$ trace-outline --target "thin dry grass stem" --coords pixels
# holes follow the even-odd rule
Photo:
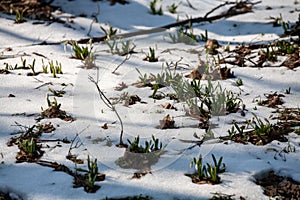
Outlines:
[[[126,147],[126,144],[124,144],[123,139],[123,124],[122,120],[120,116],[115,108],[115,107],[110,101],[104,94],[101,90],[98,84],[99,83],[95,81],[93,77],[89,76],[89,80],[93,83],[94,83],[96,87],[100,98],[106,106],[112,110],[116,115],[119,120],[121,128],[120,136],[119,140],[119,144],[116,146],[121,147]]]

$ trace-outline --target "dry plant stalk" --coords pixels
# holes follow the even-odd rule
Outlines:
[[[94,79],[93,77],[89,76],[89,80],[93,83],[94,83],[96,87],[100,98],[106,106],[112,110],[116,115],[119,120],[121,128],[120,136],[119,140],[119,144],[116,146],[121,147],[128,147],[126,146],[128,145],[124,144],[123,139],[123,124],[122,120],[120,116],[115,108],[115,107],[110,101],[104,94],[101,90],[98,84]]]
[[[173,23],[163,26],[154,28],[147,30],[139,30],[139,31],[115,35],[110,38],[112,40],[119,38],[123,38],[122,39],[140,35],[162,32],[173,27],[177,27],[189,24],[204,22],[210,22],[238,15],[247,13],[252,11],[253,5],[255,5],[261,3],[261,1],[253,2],[252,2],[248,0],[244,0],[246,1],[235,2],[237,1],[231,2],[226,2],[221,4],[217,6],[207,13],[202,17],[192,18]],[[91,38],[93,43],[94,42],[99,42],[103,41],[108,37],[104,36],[102,37],[86,38],[78,40],[77,42],[81,44],[87,43]],[[217,10],[222,7],[228,6],[229,5],[233,5],[225,12],[210,17],[207,15],[209,15]]]

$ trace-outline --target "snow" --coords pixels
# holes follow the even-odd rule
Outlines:
[[[20,24],[14,24],[14,17],[2,14],[0,20],[0,49],[3,55],[20,55],[16,57],[0,60],[0,67],[7,63],[21,65],[21,57],[29,63],[36,59],[37,71],[41,71],[42,61],[56,60],[62,64],[63,74],[54,79],[49,73],[36,76],[26,76],[27,70],[15,70],[9,75],[0,75],[0,191],[7,192],[17,199],[102,199],[106,197],[118,198],[142,194],[158,199],[207,199],[212,197],[214,193],[234,194],[237,199],[242,196],[248,199],[270,199],[263,194],[263,189],[255,183],[254,177],[271,170],[300,181],[300,135],[289,135],[290,142],[295,148],[295,152],[285,154],[285,161],[280,157],[274,160],[275,153],[286,147],[287,143],[275,141],[264,146],[246,145],[229,142],[206,141],[201,146],[187,149],[193,145],[179,140],[194,140],[194,133],[200,136],[205,134],[205,130],[192,127],[198,125],[199,121],[186,116],[181,104],[174,104],[181,110],[164,110],[160,105],[171,100],[154,100],[148,97],[153,92],[148,88],[138,88],[129,85],[139,80],[138,68],[142,74],[157,74],[161,72],[161,64],[167,61],[177,62],[182,56],[182,68],[177,71],[185,75],[199,64],[198,55],[189,50],[203,51],[203,59],[205,59],[204,43],[196,43],[195,45],[175,44],[170,43],[167,33],[175,30],[130,38],[137,46],[133,55],[117,70],[117,74],[111,73],[125,58],[108,53],[108,46],[102,43],[94,44],[94,49],[97,69],[85,70],[81,61],[70,58],[73,53],[69,45],[64,50],[64,44],[54,45],[33,45],[44,41],[55,42],[85,38],[93,19],[91,15],[97,12],[97,3],[92,1],[61,1],[55,0],[53,4],[61,7],[61,12],[56,12],[56,16],[69,20],[69,16],[74,16],[70,29],[59,23],[33,25],[31,20]],[[98,160],[99,172],[106,174],[105,180],[96,184],[102,186],[95,194],[87,193],[81,188],[73,188],[73,177],[64,173],[32,163],[15,163],[15,156],[18,151],[17,146],[9,147],[5,144],[20,127],[14,126],[16,122],[25,126],[31,126],[36,123],[35,119],[41,111],[41,107],[47,108],[46,96],[49,88],[64,89],[67,93],[62,97],[56,97],[63,110],[75,117],[75,122],[66,122],[59,119],[43,119],[40,123],[52,122],[57,130],[51,133],[44,133],[42,138],[53,139],[64,138],[73,139],[78,132],[83,145],[72,152],[85,161],[88,155]],[[215,136],[226,136],[233,119],[240,121],[252,118],[252,112],[263,118],[272,114],[273,109],[258,106],[254,99],[275,91],[282,93],[291,86],[291,93],[284,98],[284,106],[299,108],[300,86],[300,68],[292,70],[285,67],[243,68],[232,66],[235,75],[243,80],[244,85],[240,87],[242,98],[248,110],[244,119],[238,114],[232,114],[211,119],[218,125],[214,130]],[[226,45],[229,41],[238,43],[267,42],[277,39],[282,32],[281,27],[273,28],[269,16],[278,17],[280,12],[286,21],[297,21],[298,13],[288,12],[300,8],[291,1],[279,1],[263,0],[261,4],[255,5],[253,12],[210,23],[202,23],[194,26],[195,33],[203,33],[206,29],[210,38],[218,40],[222,45]],[[118,97],[125,91],[130,95],[135,94],[148,104],[139,103],[127,107],[122,104],[115,105],[122,119],[124,126],[124,141],[131,140],[139,134],[143,141],[150,139],[152,134],[166,146],[166,151],[155,165],[151,166],[151,173],[139,179],[131,179],[135,169],[122,169],[114,162],[123,155],[126,149],[116,147],[119,138],[120,124],[115,114],[100,100],[95,87],[89,80],[89,76],[96,78],[98,73],[99,77],[99,86],[109,98]],[[176,20],[178,14],[170,14],[165,7],[177,2],[170,0],[162,1],[164,16],[156,16],[148,14],[149,0],[131,0],[130,4],[110,6],[108,1],[99,1],[100,9],[97,22],[93,23],[90,35],[96,37],[103,36],[100,26],[106,27],[108,23],[123,33],[165,25]],[[194,172],[189,166],[190,161],[201,153],[205,162],[211,162],[212,153],[218,158],[222,156],[227,167],[226,172],[220,175],[223,183],[215,185],[204,184],[200,185],[192,183],[191,179],[183,174]],[[189,0],[199,10],[192,10],[184,0],[178,8],[180,20],[187,16],[200,17],[224,1],[217,0],[205,1]],[[70,144],[64,144],[60,147],[56,147],[54,142],[45,143],[54,148],[42,148],[46,151],[41,159],[61,163],[74,170],[75,164],[66,159]],[[174,117],[175,125],[182,128],[162,130],[158,128],[160,119],[169,114]],[[149,46],[156,48],[159,63],[149,63],[142,60],[148,52]],[[234,84],[235,79],[220,81],[224,89],[239,90]],[[121,81],[130,86],[121,92],[114,89]],[[105,123],[109,124],[107,131],[100,127]],[[44,55],[47,59],[37,56],[34,52]],[[265,6],[271,6],[273,10],[265,10]],[[15,94],[15,98],[8,98],[9,94]],[[80,17],[79,14],[86,14],[88,18]],[[9,52],[4,49],[9,47],[13,50]],[[49,82],[53,84],[38,87]],[[62,83],[69,84],[65,89]],[[16,113],[25,113],[25,115],[16,115]],[[80,167],[86,167],[86,163]]]

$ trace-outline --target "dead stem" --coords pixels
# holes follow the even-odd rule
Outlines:
[[[115,35],[110,38],[112,40],[119,38],[127,38],[139,35],[143,35],[153,33],[163,32],[167,29],[184,25],[189,24],[204,22],[210,22],[238,15],[247,13],[252,11],[252,6],[261,3],[261,1],[255,2],[251,2],[247,0],[235,3],[237,2],[226,2],[214,8],[210,11],[203,17],[192,18],[173,23],[164,26],[158,27],[148,30],[139,30],[139,31]],[[81,44],[85,44],[86,43],[92,38],[92,42],[100,42],[105,40],[108,38],[105,36],[102,37],[86,38],[78,40],[77,43]],[[229,8],[226,12],[212,16],[213,17],[206,17],[210,14],[216,10],[227,5],[232,5],[230,4],[235,4]]]
[[[93,83],[94,83],[98,91],[99,96],[101,100],[102,100],[104,104],[114,112],[115,112],[116,115],[119,120],[121,128],[120,138],[119,140],[119,144],[116,146],[121,147],[126,147],[126,146],[123,142],[123,123],[121,118],[117,111],[113,105],[110,101],[104,94],[101,90],[98,84],[94,79],[93,77],[89,76],[89,80]]]

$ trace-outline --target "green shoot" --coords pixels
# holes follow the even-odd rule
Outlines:
[[[75,171],[84,172],[85,174],[86,179],[85,182],[85,188],[84,186],[85,191],[89,192],[94,190],[96,185],[95,184],[96,180],[97,181],[98,174],[98,170],[97,159],[96,159],[93,161],[91,161],[89,156],[88,154],[87,163],[88,167],[87,171],[86,169],[78,168],[74,168],[77,170]]]
[[[235,81],[236,86],[242,86],[243,84],[243,80],[241,78],[237,78],[236,83]]]
[[[154,15],[163,15],[162,7],[161,4],[158,10],[157,9],[157,4],[159,0],[152,0],[150,3],[150,13]]]
[[[214,155],[212,153],[213,162],[215,163],[211,164],[206,163],[206,165],[204,164],[202,159],[202,155],[200,154],[198,158],[196,157],[194,157],[190,164],[190,168],[194,167],[196,171],[196,172],[192,177],[194,176],[197,180],[197,182],[205,180],[206,181],[208,181],[214,184],[220,183],[221,182],[221,178],[219,176],[220,173],[224,173],[226,169],[226,167],[224,163],[222,163],[223,157],[222,157],[217,161]]]
[[[43,73],[47,74],[48,72],[48,65],[46,65],[44,64],[44,60],[42,60],[42,69]]]
[[[118,30],[119,29],[114,29],[113,27],[109,25],[108,29],[103,28],[105,27],[100,26],[101,29],[104,33],[106,37],[106,40],[110,40],[112,36],[116,35],[116,34]]]
[[[155,49],[150,47],[149,48],[149,54],[147,56],[144,60],[148,61],[149,62],[157,62],[158,60],[155,56]]]
[[[20,10],[21,9],[16,9],[15,11],[16,15],[15,19],[15,23],[21,23],[25,22],[24,18],[23,17],[25,10],[26,9]]]
[[[89,56],[92,54],[93,45],[92,44],[92,40],[89,41],[89,47],[88,44],[84,47],[79,46],[79,45],[76,41],[72,41],[71,43],[73,52],[74,52],[74,58],[82,60],[84,60]]]
[[[35,61],[37,60],[34,59],[31,65],[30,63],[28,66],[32,71],[32,73],[35,77],[36,74],[35,69]]]
[[[181,1],[177,4],[173,3],[169,8],[170,9],[168,9],[170,13],[175,14],[177,13],[177,9],[181,3]]]

